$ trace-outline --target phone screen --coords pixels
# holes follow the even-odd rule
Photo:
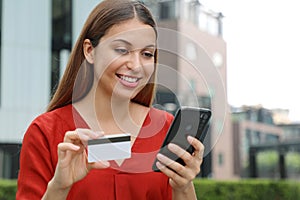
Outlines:
[[[192,154],[195,149],[188,143],[187,138],[188,135],[195,137],[203,142],[207,132],[209,125],[209,121],[211,117],[211,112],[209,109],[190,107],[184,107],[179,109],[176,113],[173,121],[169,129],[166,137],[159,152],[173,160],[185,165],[184,161],[172,152],[168,150],[167,146],[170,142],[176,144],[187,151]],[[155,160],[152,167],[154,171],[159,171],[156,166],[156,160]]]

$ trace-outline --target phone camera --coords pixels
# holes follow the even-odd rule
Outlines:
[[[185,131],[189,131],[192,130],[192,125],[190,124],[185,127]]]
[[[202,119],[206,119],[204,120],[208,119],[208,115],[204,113],[202,114],[201,114],[200,118]]]

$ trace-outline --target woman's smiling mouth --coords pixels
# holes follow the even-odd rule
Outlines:
[[[120,74],[116,74],[116,75],[119,79],[121,84],[127,87],[133,88],[137,86],[138,84],[138,80],[139,82],[140,78],[129,76],[124,75]]]

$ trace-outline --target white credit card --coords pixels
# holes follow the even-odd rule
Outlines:
[[[131,139],[130,134],[124,133],[120,134],[107,135],[102,137],[98,139],[90,140],[88,142],[88,162],[106,161],[111,160],[123,159],[130,158],[131,156]]]

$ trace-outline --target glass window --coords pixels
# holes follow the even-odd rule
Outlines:
[[[191,61],[195,61],[197,58],[197,48],[195,43],[190,42],[186,44],[186,52],[185,50],[187,58],[191,60]]]
[[[1,98],[2,100],[1,96],[1,92],[2,94],[1,89],[1,84],[2,80],[1,82],[2,76],[2,72],[1,74],[2,70],[1,63],[2,47],[1,40],[2,42],[2,0],[0,0],[0,107],[1,105]]]
[[[66,51],[70,52],[72,45],[72,0],[52,0],[52,48],[51,71],[51,94],[53,94],[56,88],[58,83],[61,76],[61,68],[66,67],[60,65],[67,63],[61,60],[66,56],[64,56]]]
[[[19,165],[19,158],[21,145],[17,144],[0,144],[0,178],[9,179],[17,179],[18,175]]]
[[[168,0],[170,1],[165,1],[159,2],[160,14],[159,12],[160,19],[171,19],[175,18],[175,5],[173,0]]]
[[[219,153],[218,156],[218,165],[221,166],[223,165],[224,161],[224,157],[222,153]]]
[[[207,19],[207,30],[210,34],[214,35],[218,35],[219,31],[219,29],[218,31],[219,25],[216,17],[210,16]]]

